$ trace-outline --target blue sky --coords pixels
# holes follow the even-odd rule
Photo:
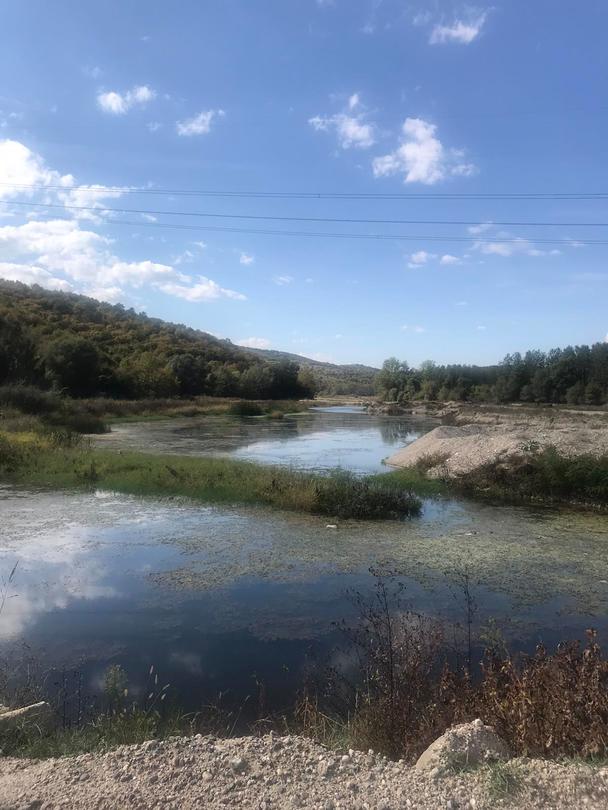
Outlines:
[[[0,47],[0,276],[92,295],[242,342],[340,362],[380,363],[391,354],[410,361],[491,363],[514,351],[604,340],[608,329],[608,246],[588,244],[608,237],[607,227],[495,225],[504,222],[608,222],[608,200],[439,198],[435,195],[608,192],[608,50],[605,45],[608,11],[604,2],[511,1],[486,5],[375,0],[239,0],[179,2],[3,0]],[[395,199],[197,196],[154,193],[157,189],[408,196]],[[470,224],[343,223],[245,219],[249,216],[459,222]],[[302,235],[303,231],[389,236],[380,240]],[[297,235],[263,234],[254,230],[297,231]],[[139,213],[108,213],[122,207]]]

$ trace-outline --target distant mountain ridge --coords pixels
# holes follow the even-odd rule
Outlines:
[[[297,354],[279,350],[251,348],[245,348],[246,351],[260,358],[270,362],[291,362],[299,364],[300,368],[305,368],[311,370],[320,385],[322,391],[331,393],[371,395],[375,392],[376,378],[380,371],[378,368],[373,367],[362,364],[338,364],[318,360]]]

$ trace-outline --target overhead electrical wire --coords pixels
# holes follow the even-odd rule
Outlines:
[[[133,214],[153,216],[174,216],[231,219],[342,224],[424,225],[508,227],[601,227],[608,228],[608,222],[592,222],[586,221],[570,222],[548,221],[499,221],[495,220],[484,222],[477,220],[443,220],[352,218],[244,214],[232,214],[212,212],[188,211],[179,211],[74,205],[59,203],[40,203],[18,200],[0,200],[0,204],[45,208],[57,208],[69,210],[93,212],[100,215],[113,214]]]
[[[183,196],[300,199],[407,200],[421,201],[426,200],[608,200],[608,192],[462,192],[386,193],[271,191],[182,189],[154,188],[127,188],[120,186],[80,186],[88,192],[104,194],[110,193]],[[55,184],[33,184],[0,182],[0,187],[8,187],[17,189],[70,191],[78,188]]]
[[[262,229],[222,226],[136,221],[113,219],[104,219],[103,224],[110,226],[124,226],[181,230],[197,232],[222,232],[243,234],[300,237],[311,237],[389,241],[422,241],[497,244],[532,244],[529,240],[509,237],[502,238],[498,237],[491,238],[473,235],[469,236],[439,235],[363,233],[354,233],[323,231],[299,231],[272,229]],[[560,239],[534,238],[533,244],[574,246],[591,246],[608,245],[608,239]],[[72,218],[64,218],[59,221],[74,222]],[[103,210],[98,210],[99,214],[103,215]]]

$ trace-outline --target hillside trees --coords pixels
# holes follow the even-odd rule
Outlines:
[[[76,397],[98,395],[132,398],[211,395],[270,399],[309,395],[315,388],[311,375],[301,375],[298,363],[279,361],[267,362],[226,341],[220,340],[206,333],[139,314],[120,305],[111,305],[81,296],[0,280],[0,383],[26,383],[57,390]]]
[[[529,351],[523,356],[517,353],[507,355],[499,365],[486,367],[459,365],[440,366],[430,361],[421,364],[420,369],[412,369],[395,358],[389,358],[384,364],[378,378],[378,392],[387,400],[431,399],[505,403],[514,402],[537,403],[565,403],[573,405],[600,405],[608,403],[608,342],[586,346],[577,346],[551,350],[545,353],[537,350]]]

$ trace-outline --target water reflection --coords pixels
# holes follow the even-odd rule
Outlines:
[[[116,425],[110,434],[96,438],[95,442],[100,446],[187,455],[222,455],[269,464],[280,464],[321,471],[337,467],[364,473],[385,471],[381,460],[436,426],[437,422],[427,418],[413,417],[386,417],[367,414],[363,408],[340,407],[336,408],[314,408],[305,413],[277,419],[217,416]]]
[[[606,629],[608,610],[608,549],[605,518],[441,501],[427,503],[422,519],[405,523],[344,523],[329,532],[324,519],[252,509],[205,508],[177,502],[156,502],[109,494],[30,493],[5,490],[0,493],[3,521],[0,545],[0,571],[6,576],[17,560],[17,574],[0,620],[0,642],[4,653],[9,641],[24,641],[49,667],[79,666],[86,672],[90,689],[99,683],[106,665],[118,662],[144,681],[151,663],[194,701],[227,688],[237,695],[250,692],[254,674],[274,690],[276,700],[287,699],[300,682],[301,670],[310,654],[327,657],[335,642],[331,623],[348,616],[352,606],[344,596],[347,586],[366,591],[372,585],[368,570],[371,565],[398,568],[407,584],[407,598],[415,610],[454,621],[463,618],[456,583],[463,565],[474,571],[480,623],[495,616],[509,640],[524,644],[577,636],[590,624]]]

